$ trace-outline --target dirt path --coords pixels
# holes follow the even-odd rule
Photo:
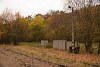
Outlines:
[[[20,53],[15,52],[9,49],[8,47],[4,46],[0,46],[0,67],[60,67],[58,65],[54,64],[44,61],[42,61],[42,60],[31,57],[28,56]]]

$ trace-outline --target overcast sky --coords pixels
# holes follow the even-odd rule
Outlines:
[[[11,9],[13,12],[20,11],[22,15],[26,16],[29,15],[33,15],[39,13],[45,14],[46,13],[50,10],[63,10],[63,4],[61,0],[0,0],[0,12],[1,14],[3,10],[7,8]]]

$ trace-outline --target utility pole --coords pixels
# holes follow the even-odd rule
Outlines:
[[[74,8],[70,6],[67,7],[70,8],[72,11],[72,49],[76,48],[75,47],[75,43],[74,30]]]

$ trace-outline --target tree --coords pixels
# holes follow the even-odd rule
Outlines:
[[[22,17],[18,19],[13,22],[12,29],[14,29],[12,35],[14,35],[14,42],[17,41],[15,42],[20,42],[27,41],[29,38],[29,33],[30,35],[29,30],[29,22],[26,18]]]
[[[2,18],[1,24],[2,26],[1,25],[2,29],[1,27],[2,31],[2,32],[1,36],[2,34],[0,42],[1,41],[2,43],[6,43],[9,44],[7,43],[11,44],[11,43],[16,45],[20,42],[23,41],[27,41],[28,37],[29,27],[29,23],[27,22],[29,22],[26,18],[22,17],[20,17],[22,16],[18,13],[17,12],[15,16],[10,10],[6,9],[6,12],[5,10],[1,16]]]
[[[95,9],[92,7],[98,4],[100,2],[97,0],[93,1],[95,0],[70,0],[68,1],[64,0],[68,3],[67,4],[74,8],[74,13],[77,18],[76,17],[74,25],[75,29],[75,40],[79,41],[77,42],[85,43],[86,51],[91,53],[92,52],[91,48],[92,50],[92,46],[94,39],[94,35],[96,26],[94,26],[95,24],[94,20],[96,17],[95,15],[94,17]]]
[[[1,42],[4,43],[5,42],[6,43],[10,43],[10,37],[9,36],[11,32],[10,33],[11,28],[9,27],[11,27],[11,23],[12,23],[14,19],[14,15],[11,11],[11,10],[7,8],[1,15],[2,19],[1,23],[2,25],[2,31],[3,33],[1,38]]]
[[[99,19],[100,15],[100,5],[96,5],[98,6],[95,6],[95,16],[94,14],[95,20],[94,18],[95,24],[95,29],[94,42],[95,42],[99,43],[98,46],[98,54],[100,54],[100,18]]]
[[[47,34],[46,32],[46,37],[49,37],[46,39],[52,39],[50,40],[57,39],[63,39],[70,40],[70,35],[71,37],[70,33],[71,33],[70,29],[71,27],[70,22],[73,20],[70,20],[71,16],[71,14],[68,14],[62,11],[52,11],[49,15],[47,19],[46,20],[46,28],[47,32],[46,30]],[[67,21],[66,22],[66,20],[67,20]]]
[[[43,29],[45,22],[45,18],[44,20],[43,15],[39,14],[37,14],[33,20],[32,20],[30,24],[31,34],[32,37],[30,41],[39,41],[44,38],[43,32],[44,34]]]

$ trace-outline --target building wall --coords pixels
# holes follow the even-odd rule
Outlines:
[[[69,51],[69,47],[73,44],[72,43],[71,41],[61,40],[53,40],[53,48],[62,49],[63,50],[68,49]]]
[[[53,40],[53,48],[62,49],[66,49],[66,45],[65,47],[66,43],[66,40]]]
[[[72,41],[66,41],[66,49],[70,50],[69,49],[69,47],[72,46]]]

